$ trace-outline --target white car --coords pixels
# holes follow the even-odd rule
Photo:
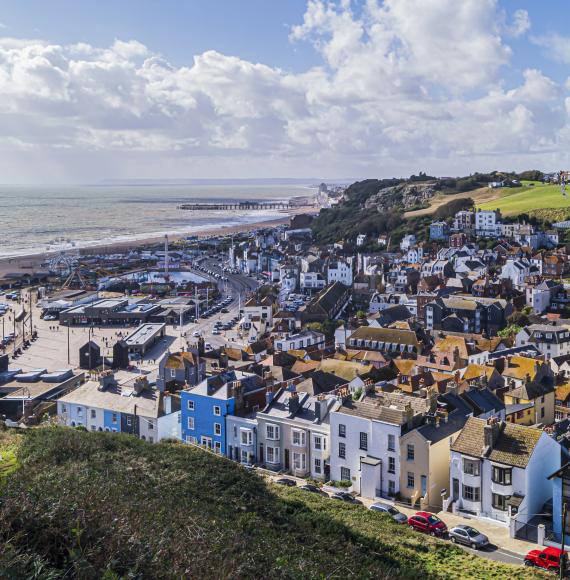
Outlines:
[[[200,331],[194,331],[193,334],[194,337],[200,337],[201,335]]]

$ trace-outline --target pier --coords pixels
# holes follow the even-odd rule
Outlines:
[[[285,210],[295,208],[308,206],[312,204],[304,202],[298,203],[284,202],[280,201],[272,202],[266,202],[244,201],[246,202],[218,203],[187,203],[179,205],[177,209],[190,210],[210,210],[233,211],[269,210],[281,209]]]

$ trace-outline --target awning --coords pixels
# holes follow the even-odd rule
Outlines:
[[[524,496],[516,495],[511,495],[506,501],[506,505],[518,508],[524,500]]]
[[[382,462],[381,459],[370,457],[363,457],[365,458],[361,458],[361,464],[364,464],[372,466],[376,466],[381,465]]]

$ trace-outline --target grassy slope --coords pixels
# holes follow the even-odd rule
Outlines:
[[[520,188],[507,188],[498,190],[501,194],[500,198],[491,202],[477,204],[482,209],[494,209],[499,208],[504,215],[516,215],[522,213],[527,213],[531,214],[536,211],[545,209],[566,210],[570,211],[570,189],[569,187],[567,197],[562,196],[558,185],[552,185],[537,183],[532,188],[527,185]]]
[[[18,454],[21,467],[6,478],[0,493],[0,578],[44,577],[116,578],[126,576],[140,578],[218,577],[301,578],[405,578],[534,578],[534,571],[498,564],[472,556],[451,545],[417,534],[359,506],[350,506],[298,490],[269,487],[263,480],[225,459],[176,444],[151,445],[128,436],[85,432],[61,428],[33,429],[24,436]],[[0,449],[5,435],[0,433]]]
[[[427,208],[407,212],[404,214],[406,218],[410,218],[419,217],[432,214],[441,206],[455,199],[468,198],[472,198],[476,204],[483,204],[492,200],[497,199],[501,196],[501,190],[493,190],[486,187],[460,193],[447,195],[443,194],[437,194],[430,202],[430,206]]]

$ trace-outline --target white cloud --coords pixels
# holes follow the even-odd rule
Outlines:
[[[533,43],[543,48],[546,55],[556,61],[566,64],[570,64],[570,37],[561,35],[556,33],[551,33],[545,36],[536,36],[531,39]]]
[[[531,29],[531,21],[527,10],[519,9],[514,12],[512,22],[507,28],[507,32],[512,36],[516,38],[522,36]]]
[[[297,74],[211,50],[197,55],[185,66],[175,66],[136,40],[117,40],[108,48],[81,43],[65,46],[38,40],[0,39],[0,149],[0,181],[6,181],[29,165],[32,153],[39,180],[50,164],[62,174],[89,179],[118,176],[219,175],[396,175],[421,170],[449,174],[504,167],[561,166],[569,149],[570,133],[565,89],[537,69],[524,70],[518,86],[507,86],[502,73],[510,66],[511,50],[502,35],[521,36],[531,24],[525,11],[514,12],[512,25],[506,27],[504,14],[496,0],[368,0],[363,7],[347,1],[309,0],[303,20],[290,31],[291,42],[310,42],[322,57],[322,64]]]

